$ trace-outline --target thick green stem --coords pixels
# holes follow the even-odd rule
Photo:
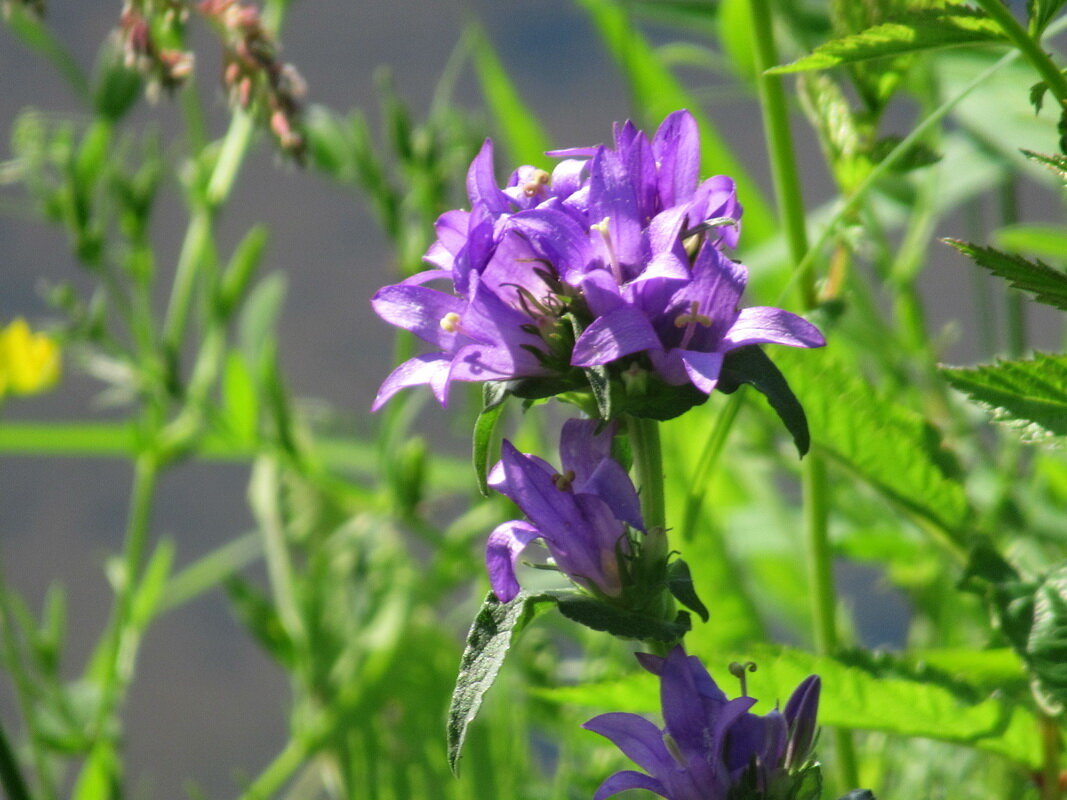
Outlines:
[[[658,422],[648,419],[629,417],[627,423],[645,526],[650,531],[666,528],[665,496],[662,452]]]
[[[1031,36],[1015,17],[1009,7],[1000,0],[976,0],[977,4],[991,17],[997,22],[1003,32],[1043,78],[1053,96],[1058,100],[1061,107],[1067,105],[1067,79],[1036,40]]]
[[[816,281],[809,250],[805,223],[806,219],[785,95],[779,77],[766,74],[778,61],[771,8],[767,0],[749,0],[750,21],[753,41],[756,45],[756,59],[761,106],[779,213],[789,253],[794,266],[801,306],[810,311],[817,303]],[[803,465],[805,535],[808,545],[814,631],[817,652],[828,655],[836,648],[836,596],[832,571],[833,563],[828,533],[828,488],[824,465],[817,454],[809,454]],[[851,731],[838,729],[835,734],[838,775],[844,789],[855,788],[859,783]]]

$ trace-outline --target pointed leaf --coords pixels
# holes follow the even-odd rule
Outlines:
[[[974,260],[977,264],[998,276],[1007,279],[1012,287],[1033,294],[1036,300],[1062,310],[1067,310],[1067,273],[1052,268],[1039,260],[1032,261],[1017,255],[1002,252],[992,248],[972,244],[955,239],[942,240]]]
[[[709,619],[709,612],[704,604],[697,595],[689,567],[686,562],[679,558],[673,561],[668,565],[667,572],[668,587],[674,597],[681,603],[694,612],[706,623]]]
[[[767,355],[758,346],[746,346],[730,352],[726,356],[718,386],[719,391],[730,394],[742,384],[749,384],[764,395],[791,435],[800,456],[804,456],[810,448],[810,437],[807,420],[804,410],[785,378]]]
[[[995,420],[1020,429],[1025,440],[1033,441],[1052,436],[1067,436],[1067,356],[1048,355],[1037,353],[1032,360],[1002,361],[973,368],[942,368],[941,372],[953,387],[967,394],[972,400],[989,408]]]
[[[691,628],[688,612],[679,611],[676,619],[672,621],[645,615],[610,605],[590,597],[574,596],[560,599],[558,605],[560,612],[568,618],[594,630],[608,633],[626,639],[672,643],[678,642]]]
[[[489,496],[487,480],[489,465],[492,460],[492,446],[495,430],[505,406],[504,403],[508,394],[506,384],[499,382],[487,382],[483,388],[483,408],[475,423],[473,439],[473,462],[480,491],[483,496]]]
[[[1038,163],[1047,168],[1057,175],[1063,180],[1067,181],[1067,155],[1059,154],[1044,154],[1025,149],[1021,151],[1027,158]]]
[[[954,8],[951,14],[910,12],[906,22],[894,22],[877,25],[855,34],[832,40],[818,47],[811,54],[792,63],[773,68],[770,74],[780,74],[825,69],[839,65],[969,44],[1005,41],[1005,37],[997,24],[980,12],[964,13],[966,9]]]
[[[1062,714],[1067,704],[1067,564],[1062,564],[1048,576],[1035,593],[1032,627],[1027,648],[1027,658],[1032,672],[1036,679],[1036,693],[1048,712],[1055,715]]]
[[[1063,7],[1065,0],[1027,0],[1027,12],[1029,20],[1029,27],[1032,34],[1038,36],[1052,20],[1058,11]]]
[[[484,696],[495,680],[514,638],[547,605],[555,600],[550,596],[521,593],[507,603],[501,603],[491,591],[487,596],[469,631],[449,709],[447,728],[448,762],[454,774],[458,774],[458,763],[468,727],[474,720],[481,706]]]

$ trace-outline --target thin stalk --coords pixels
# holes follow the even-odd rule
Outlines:
[[[733,394],[718,416],[698,460],[691,477],[683,515],[682,535],[687,541],[693,537],[696,522],[701,512],[708,482],[743,403],[744,395],[741,390]]]
[[[991,17],[997,22],[1003,32],[1043,78],[1053,96],[1058,100],[1061,107],[1067,104],[1067,79],[1039,44],[1018,21],[1008,6],[1000,0],[976,0],[977,4]]]
[[[785,96],[779,77],[767,74],[778,62],[770,4],[765,0],[749,0],[750,22],[753,40],[756,44],[756,60],[761,107],[779,214],[791,259],[794,265],[800,300],[804,309],[811,310],[817,301],[814,261],[809,250],[805,222],[805,211]],[[829,542],[828,523],[829,494],[824,464],[817,454],[809,453],[802,468],[804,515],[811,581],[812,607],[816,652],[830,655],[836,648],[836,594],[833,576],[832,549]],[[860,785],[851,731],[836,728],[835,735],[838,774],[844,790]]]
[[[1062,743],[1059,725],[1055,719],[1046,715],[1042,715],[1039,722],[1043,748],[1043,754],[1041,794],[1041,800],[1061,800],[1062,792],[1060,788],[1061,770]]]
[[[627,423],[643,516],[646,527],[649,531],[666,528],[665,496],[662,451],[658,422],[650,419],[627,417]]]

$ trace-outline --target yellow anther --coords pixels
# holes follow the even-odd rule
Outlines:
[[[575,474],[573,470],[568,470],[564,473],[554,475],[552,479],[557,489],[564,491],[569,490],[575,478]]]
[[[523,192],[525,196],[532,197],[538,193],[541,189],[549,183],[550,176],[547,171],[540,169],[535,169],[530,178],[523,186]]]
[[[706,315],[697,312],[698,305],[698,301],[692,301],[690,307],[690,311],[679,315],[675,320],[676,327],[681,328],[691,325],[700,325],[706,327],[710,327],[712,323],[712,319]]]
[[[449,312],[440,320],[440,327],[448,333],[454,333],[459,329],[461,317],[457,312]]]

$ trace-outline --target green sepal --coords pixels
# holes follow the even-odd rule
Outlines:
[[[667,570],[667,585],[672,595],[681,603],[699,616],[704,623],[709,621],[709,612],[704,604],[697,595],[689,566],[684,560],[677,558],[669,563]]]
[[[447,726],[448,761],[453,774],[458,774],[458,763],[468,727],[476,717],[485,695],[495,680],[514,638],[543,610],[545,604],[555,602],[555,598],[549,594],[531,595],[521,592],[508,603],[502,603],[490,591],[475,618],[468,634],[449,708]]]
[[[750,345],[726,353],[717,388],[725,394],[731,394],[743,384],[748,384],[764,395],[791,435],[800,456],[804,456],[810,448],[810,435],[806,415],[799,401],[789,386],[785,377],[766,354],[758,346]]]
[[[1033,596],[1033,622],[1027,642],[1027,658],[1033,678],[1033,693],[1048,715],[1059,716],[1067,706],[1067,561],[1047,575]]]
[[[674,620],[668,620],[617,607],[591,597],[581,596],[569,596],[558,599],[559,610],[566,617],[595,631],[606,632],[621,638],[660,642],[672,644],[680,640],[691,628],[690,614],[685,611],[678,611]]]
[[[474,425],[472,458],[480,492],[484,497],[489,495],[487,479],[495,430],[505,406],[508,393],[507,384],[494,381],[483,384],[483,408]]]

